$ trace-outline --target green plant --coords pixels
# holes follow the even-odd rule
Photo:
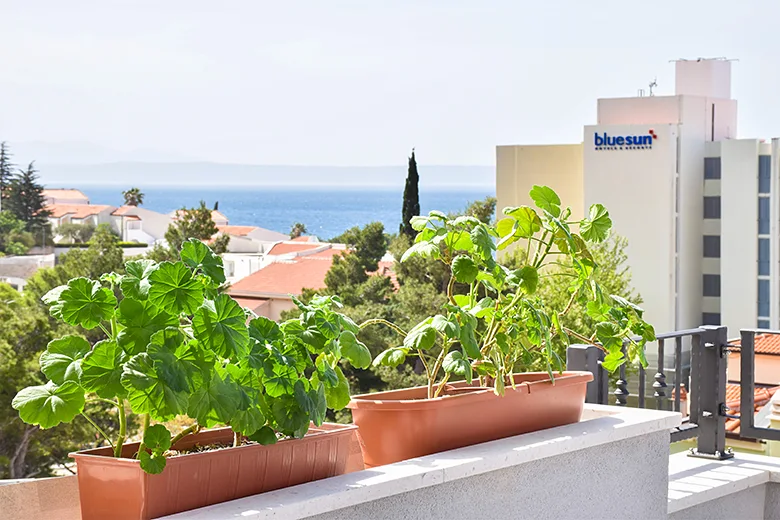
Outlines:
[[[98,430],[117,456],[121,456],[129,414],[135,414],[144,432],[137,456],[144,471],[157,474],[164,469],[166,453],[179,438],[203,428],[225,423],[235,431],[234,446],[246,439],[265,444],[276,442],[278,435],[300,438],[307,433],[310,423],[322,424],[327,408],[342,409],[349,401],[349,386],[338,364],[342,358],[363,369],[371,364],[371,354],[356,337],[359,327],[336,310],[341,306],[337,297],[316,297],[308,306],[296,301],[302,314],[281,324],[249,314],[220,289],[225,282],[222,259],[201,242],[193,239],[183,243],[179,261],[156,263],[150,260],[127,261],[124,275],[109,273],[96,280],[76,278],[46,294],[42,299],[50,308],[50,315],[71,325],[103,331],[104,338],[93,346],[81,336],[69,335],[51,341],[39,361],[47,383],[22,389],[11,403],[24,422],[48,429],[83,414]],[[108,402],[116,411],[120,424],[118,435],[113,440],[84,414],[85,403],[92,401]],[[173,437],[161,423],[185,414],[196,422]]]
[[[427,317],[407,332],[383,319],[369,319],[360,328],[375,324],[386,324],[403,337],[403,343],[381,352],[374,360],[375,365],[398,366],[409,356],[418,356],[423,364],[428,383],[428,398],[439,396],[450,377],[463,377],[469,384],[476,375],[482,385],[492,385],[497,394],[503,394],[506,384],[514,384],[513,374],[535,366],[544,366],[552,379],[556,370],[563,370],[563,364],[554,347],[556,341],[567,345],[571,339],[599,346],[606,352],[604,367],[612,371],[628,360],[645,364],[644,344],[655,339],[654,328],[644,321],[642,309],[621,296],[604,294],[593,276],[597,266],[588,248],[588,243],[599,243],[608,238],[612,223],[603,205],[591,205],[588,218],[572,222],[570,208],[562,208],[558,195],[550,187],[534,186],[530,193],[537,209],[526,206],[504,209],[505,217],[492,226],[468,215],[452,219],[437,211],[413,218],[411,224],[418,233],[414,245],[406,251],[400,262],[416,257],[435,258],[445,265],[451,273],[447,287],[447,300],[438,315]],[[535,295],[540,278],[548,276],[562,277],[569,280],[569,295],[564,306],[553,307]],[[562,320],[575,305],[582,305],[596,322],[594,331],[576,331],[561,325]],[[495,260],[495,252],[514,244],[524,249],[524,266],[511,270]]]

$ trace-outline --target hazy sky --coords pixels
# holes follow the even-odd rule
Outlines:
[[[673,66],[669,59],[724,56],[741,60],[733,65],[733,96],[739,100],[739,137],[780,136],[780,40],[777,36],[780,2],[760,0],[529,1],[515,0],[320,0],[230,1],[0,0],[0,138],[14,143],[34,141],[91,143],[121,151],[156,150],[156,156],[238,163],[360,165],[400,164],[414,145],[422,162],[444,164],[493,164],[495,144],[580,142],[583,124],[594,123],[597,97],[633,96],[657,75],[658,94],[673,93]]]

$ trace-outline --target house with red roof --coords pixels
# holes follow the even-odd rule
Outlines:
[[[48,219],[54,233],[59,226],[68,223],[90,225],[96,226],[100,224],[111,223],[111,214],[114,209],[114,206],[104,205],[78,204],[67,204],[57,203],[47,205],[46,208],[50,213]]]
[[[53,188],[49,189],[44,189],[42,193],[46,205],[61,204],[75,204],[88,205],[90,202],[88,197],[82,192],[76,189],[64,189]]]

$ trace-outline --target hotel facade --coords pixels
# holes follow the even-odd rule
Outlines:
[[[726,324],[731,331],[747,327],[780,328],[780,263],[778,183],[780,179],[780,141],[737,138],[737,102],[731,98],[731,62],[720,58],[676,61],[675,95],[598,99],[597,124],[584,126],[582,144],[497,146],[496,187],[499,208],[531,203],[527,193],[534,184],[546,184],[555,189],[580,218],[592,203],[602,203],[610,210],[616,232],[628,239],[628,259],[634,288],[642,295],[648,320],[660,331],[680,330],[706,324]]]

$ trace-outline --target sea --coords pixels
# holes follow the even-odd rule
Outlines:
[[[294,223],[302,222],[309,233],[325,241],[352,227],[379,221],[383,223],[387,232],[396,233],[400,225],[403,194],[403,188],[349,188],[333,187],[311,188],[260,187],[254,186],[244,188],[199,186],[183,188],[179,187],[150,186],[143,189],[144,198],[142,207],[162,213],[168,213],[177,209],[195,207],[203,200],[210,209],[218,205],[219,211],[227,216],[231,225],[252,225],[287,234]],[[421,185],[419,195],[422,215],[436,209],[446,213],[462,210],[471,202],[495,195],[493,186],[453,188],[427,188]],[[92,204],[123,205],[122,189],[115,186],[83,185],[76,187],[88,196]]]

